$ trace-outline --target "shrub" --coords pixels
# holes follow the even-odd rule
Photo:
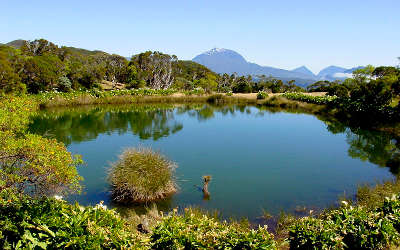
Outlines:
[[[289,239],[291,248],[312,249],[340,249],[344,248],[357,249],[386,249],[393,245],[398,245],[400,242],[400,235],[398,230],[400,230],[400,204],[399,197],[394,196],[390,199],[386,198],[382,206],[376,209],[371,211],[362,206],[351,207],[345,201],[343,206],[338,209],[330,211],[318,218],[305,217],[301,219],[290,228]]]
[[[257,99],[265,99],[268,95],[266,92],[260,91],[257,93]]]
[[[134,234],[127,230],[130,226],[113,210],[107,210],[105,206],[101,204],[94,207],[82,207],[77,204],[71,205],[64,201],[53,198],[47,198],[35,199],[7,190],[0,191],[0,248],[3,249],[72,249],[99,249],[103,248],[112,249],[135,248],[135,249],[143,247],[144,241],[140,239],[140,235]]]
[[[114,199],[119,202],[147,202],[162,199],[176,192],[176,185],[173,178],[173,172],[176,167],[176,164],[168,160],[166,157],[159,153],[153,151],[149,148],[144,148],[134,148],[126,149],[120,156],[118,161],[112,164],[109,175],[109,179],[111,183]]]
[[[64,145],[53,139],[43,138],[39,136],[26,133],[26,127],[29,122],[29,117],[34,113],[37,108],[36,103],[28,98],[4,97],[0,99],[0,189],[11,187],[16,188],[21,192],[28,192],[35,195],[42,195],[52,193],[72,192],[76,192],[80,190],[79,182],[81,179],[77,172],[76,166],[80,164],[81,160],[79,156],[72,156],[67,150]]]
[[[256,230],[247,228],[234,223],[220,222],[215,218],[197,212],[192,209],[187,209],[183,215],[178,215],[173,213],[163,219],[163,221],[153,230],[153,234],[151,238],[153,249],[276,249],[275,242],[267,230],[267,227],[260,227]]]
[[[58,86],[60,91],[67,92],[71,90],[72,86],[72,84],[68,77],[64,76],[63,76],[59,78]]]

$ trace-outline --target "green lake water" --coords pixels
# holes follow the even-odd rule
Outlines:
[[[103,106],[44,110],[34,119],[30,127],[32,132],[58,139],[66,144],[70,152],[82,155],[86,164],[79,168],[79,173],[84,177],[82,194],[68,197],[71,201],[75,200],[84,205],[97,203],[103,199],[109,206],[114,206],[110,199],[110,190],[106,179],[108,167],[126,147],[149,146],[165,155],[178,164],[176,172],[179,191],[169,199],[158,203],[158,207],[167,211],[176,207],[197,206],[212,210],[217,209],[226,217],[234,216],[239,217],[243,216],[254,219],[260,216],[262,208],[276,215],[280,210],[295,211],[304,206],[308,209],[322,208],[335,204],[339,196],[345,194],[353,198],[358,184],[377,182],[390,179],[398,172],[395,167],[386,167],[398,150],[398,142],[385,133],[351,129],[339,124],[325,122],[312,115],[278,112],[252,106],[229,106],[217,107],[200,104],[188,106]],[[210,200],[204,200],[200,188],[203,175],[212,175],[212,180],[208,188],[211,194]]]

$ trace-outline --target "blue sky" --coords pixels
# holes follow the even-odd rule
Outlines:
[[[244,56],[247,60],[261,65],[292,69],[301,65],[305,65],[315,72],[329,65],[348,67],[370,64],[377,65],[395,65],[400,54],[400,0],[340,0],[258,1],[193,0],[179,1],[170,0],[158,1],[101,1],[80,0],[58,1],[0,0],[1,11],[0,20],[0,43],[8,42],[19,38],[31,40],[38,38],[45,38],[58,44],[89,49],[96,49],[128,56],[148,50],[156,50],[176,55],[181,59],[191,59],[198,54],[215,47],[220,47],[235,50]]]

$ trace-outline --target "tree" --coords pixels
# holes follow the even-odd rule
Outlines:
[[[174,81],[174,77],[172,73],[172,66],[177,60],[176,56],[172,56],[159,52],[155,52],[147,51],[147,52],[136,55],[132,57],[131,62],[135,65],[138,70],[138,76],[139,80],[144,80],[150,88],[157,89],[167,89],[172,85]]]
[[[307,91],[310,92],[327,92],[329,89],[332,83],[331,82],[326,80],[321,80],[323,81],[318,81],[308,86],[307,87]]]
[[[57,88],[59,79],[62,75],[63,68],[63,64],[60,59],[56,56],[52,55],[43,55],[39,56],[28,57],[25,62],[21,74],[22,82],[25,83],[30,93],[37,93],[41,91],[50,90]]]
[[[59,55],[60,50],[59,50],[58,46],[44,39],[39,39],[37,40],[31,41],[27,41],[22,45],[21,50],[23,54],[30,56],[41,56],[45,54],[50,54]]]
[[[218,83],[215,75],[208,73],[207,73],[205,77],[200,79],[196,85],[199,87],[203,88],[206,92],[210,92],[217,89]]]
[[[10,93],[14,92],[17,93],[21,93],[25,92],[26,87],[25,85],[21,83],[21,80],[19,76],[15,71],[14,67],[13,66],[9,61],[5,52],[1,51],[0,52],[0,93]]]
[[[239,77],[233,86],[232,89],[234,93],[250,93],[252,92],[252,88],[250,82],[248,81],[249,79],[243,76]]]
[[[105,77],[110,81],[114,83],[117,82],[127,82],[128,74],[127,69],[128,71],[128,63],[127,59],[121,56],[114,54],[112,55],[107,55],[104,57],[105,67]],[[133,65],[131,65],[131,71]],[[128,72],[131,73],[133,72]]]

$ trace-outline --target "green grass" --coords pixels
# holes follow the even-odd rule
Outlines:
[[[109,171],[109,178],[112,188],[113,196],[115,201],[127,203],[132,202],[136,202],[140,203],[153,201],[165,198],[176,192],[177,188],[175,183],[173,174],[176,164],[167,159],[164,155],[153,151],[149,148],[139,147],[141,148],[130,148],[125,150],[120,156],[118,161],[112,164],[111,168]]]

